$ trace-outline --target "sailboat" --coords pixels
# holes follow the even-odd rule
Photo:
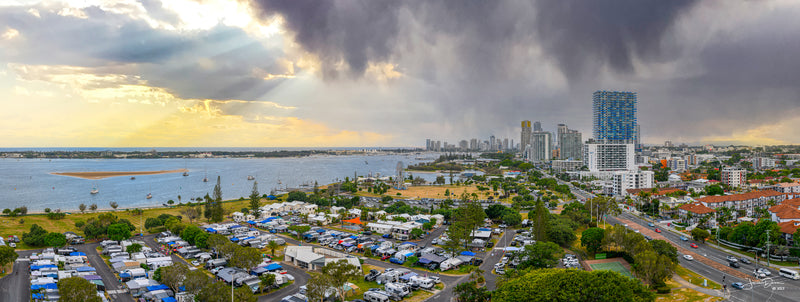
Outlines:
[[[185,176],[189,176],[188,171],[186,171],[181,175]]]
[[[97,190],[96,187],[92,187],[94,188],[90,191],[90,194],[98,194],[99,192],[98,188]]]
[[[146,197],[147,199],[151,199],[152,198],[152,194],[150,193],[148,193]]]
[[[253,180],[256,178],[254,176],[250,175],[248,175],[247,180]]]
[[[185,163],[185,169],[183,170],[187,170],[181,175],[185,176],[189,176],[188,171],[187,165]]]

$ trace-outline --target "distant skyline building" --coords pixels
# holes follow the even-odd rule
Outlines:
[[[527,120],[521,121],[520,152],[524,152],[526,149],[530,144],[531,134],[532,134],[531,121]]]
[[[728,185],[732,187],[739,187],[746,182],[746,175],[747,171],[744,169],[733,167],[724,167],[720,173],[720,177],[721,183]]]
[[[541,126],[541,122],[537,121],[533,123],[533,132],[541,132],[543,131]]]
[[[534,162],[539,162],[548,161],[552,159],[553,140],[551,132],[541,131],[538,132],[533,132],[531,136],[531,143],[530,150],[528,156],[529,161]]]
[[[581,133],[576,130],[568,128],[566,124],[559,124],[558,127],[558,139],[557,137],[559,152],[559,159],[570,159],[577,160],[583,158],[582,136]]]
[[[633,92],[611,91],[601,91],[593,92],[593,136],[598,142],[603,143],[635,144],[637,139],[636,131],[637,119],[636,117],[637,93]]]

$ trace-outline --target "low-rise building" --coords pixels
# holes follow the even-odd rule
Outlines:
[[[681,217],[683,217],[684,221],[689,224],[694,224],[698,222],[706,216],[710,215],[714,215],[715,210],[708,207],[699,201],[694,203],[684,204],[678,208],[678,212]],[[716,221],[712,222],[713,219],[707,219],[707,224],[710,223],[715,227]]]
[[[785,200],[788,195],[772,190],[763,190],[759,191],[755,191],[739,194],[716,196],[709,196],[696,199],[706,206],[714,210],[725,207],[735,210],[746,210],[746,216],[752,216],[754,209],[759,208],[765,208],[769,205],[769,201],[774,200],[776,204]]]

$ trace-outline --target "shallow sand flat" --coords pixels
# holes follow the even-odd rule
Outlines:
[[[87,179],[102,179],[111,177],[124,176],[147,175],[188,172],[188,169],[178,169],[174,170],[148,171],[106,171],[84,172],[53,172],[49,174],[75,177]]]

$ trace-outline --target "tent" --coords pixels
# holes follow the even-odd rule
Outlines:
[[[468,251],[464,251],[460,253],[460,255],[469,256],[473,256],[477,255],[473,252]]]
[[[266,268],[268,271],[272,271],[280,269],[282,269],[282,266],[276,263],[271,263],[273,264],[269,264]]]
[[[343,220],[343,222],[355,224],[363,224],[360,219],[360,217],[355,217],[357,218],[347,220]]]
[[[267,198],[271,200],[275,200],[277,197],[274,195],[268,195]]]
[[[70,256],[88,256],[85,253],[81,252],[72,252],[71,251]]]

